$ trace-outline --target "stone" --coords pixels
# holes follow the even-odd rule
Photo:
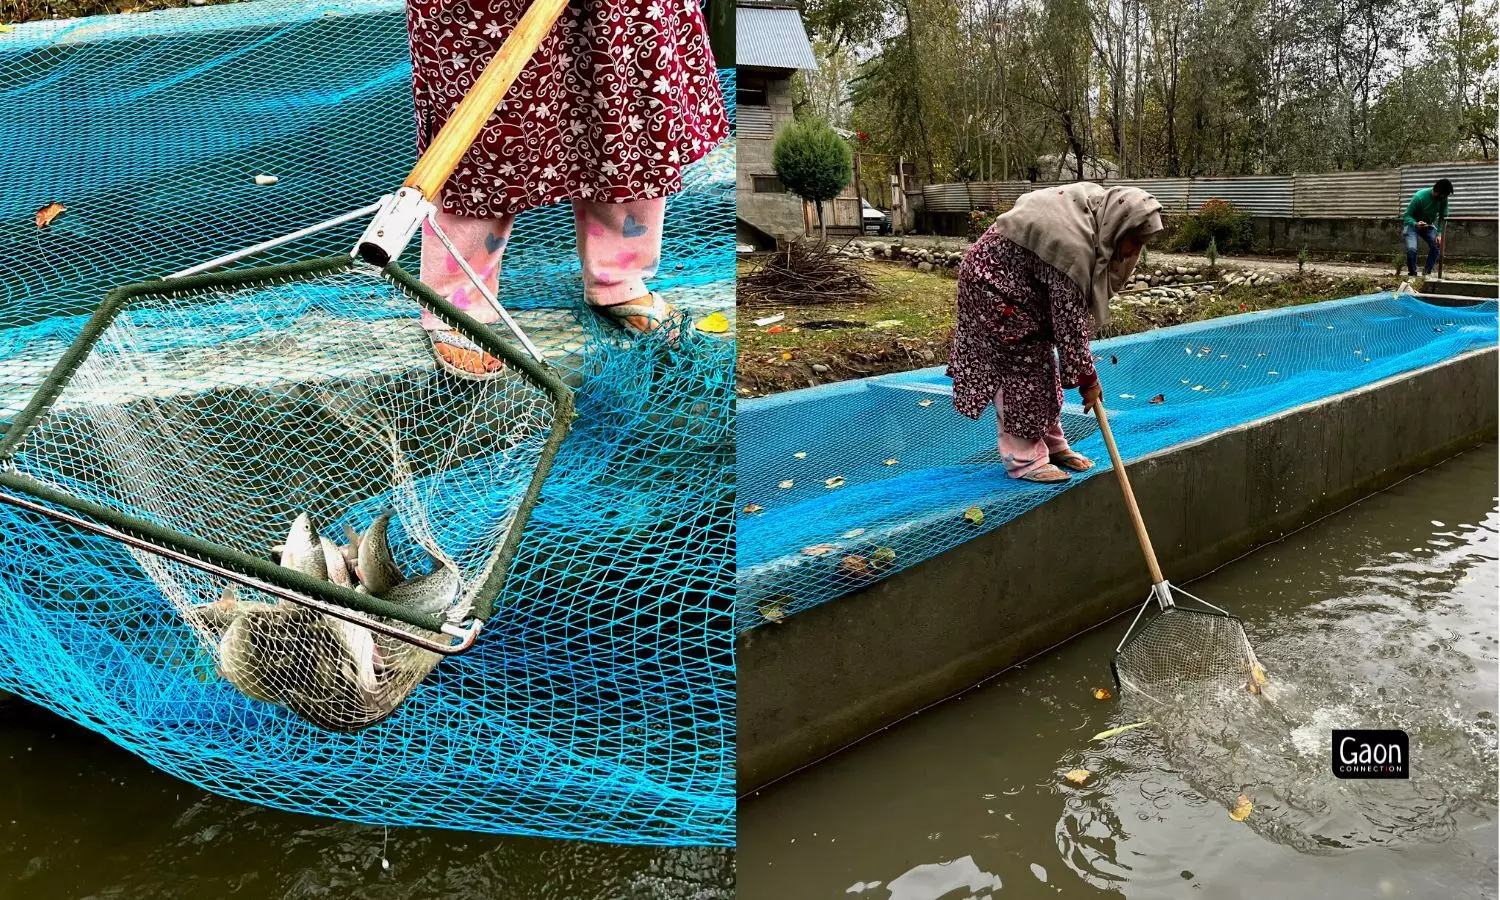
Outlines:
[[[814,363],[811,367],[814,373],[821,374],[825,374],[829,372],[829,367],[826,365],[818,363]]]
[[[922,261],[917,266],[918,270],[924,272],[929,272],[933,271],[933,265],[927,261]]]

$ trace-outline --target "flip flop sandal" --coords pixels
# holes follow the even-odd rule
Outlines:
[[[588,304],[594,312],[627,332],[643,335],[652,333],[664,327],[672,319],[676,309],[658,294],[652,291],[649,304],[637,301],[607,306]],[[644,318],[651,324],[644,330],[628,321],[633,318]],[[671,339],[676,340],[675,329]]]
[[[1069,474],[1055,465],[1049,464],[1020,477],[1021,480],[1042,484],[1059,484],[1070,480]],[[1053,478],[1039,477],[1053,474],[1062,475],[1062,478]]]
[[[452,376],[465,380],[482,382],[493,380],[503,375],[505,370],[504,363],[491,356],[471,340],[459,333],[448,330],[429,330],[427,334],[431,343],[434,357],[441,369]],[[446,346],[457,350],[471,352],[477,354],[482,364],[489,360],[493,361],[500,367],[492,371],[476,372],[457,366],[444,357],[437,349],[441,346]]]
[[[1095,464],[1090,460],[1078,453],[1074,452],[1064,455],[1051,457],[1050,461],[1057,466],[1071,472],[1080,473],[1091,470]]]

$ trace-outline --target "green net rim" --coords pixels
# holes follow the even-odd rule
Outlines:
[[[138,538],[311,598],[368,615],[383,617],[437,633],[446,622],[439,616],[419,614],[403,606],[299,573],[236,549],[172,529],[60,491],[16,470],[14,460],[29,434],[41,424],[99,340],[122,311],[143,298],[181,295],[209,289],[250,287],[342,273],[358,267],[373,269],[345,253],[300,262],[252,267],[179,278],[156,279],[119,286],[107,295],[0,441],[0,485],[70,511]],[[487,575],[473,596],[474,617],[484,622],[491,617],[532,512],[541,501],[541,489],[576,414],[573,393],[551,366],[537,361],[452,305],[392,261],[377,272],[426,310],[539,387],[555,404],[550,430],[506,538],[491,557]]]

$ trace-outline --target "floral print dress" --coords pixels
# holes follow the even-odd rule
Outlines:
[[[664,197],[681,189],[681,169],[702,157],[727,136],[729,127],[699,0],[572,0],[457,168],[444,191],[440,208],[448,214],[491,219],[568,199],[612,203]],[[529,6],[524,0],[407,0],[419,149],[424,149]]]
[[[1061,440],[1060,419],[1064,389],[1092,385],[1097,378],[1089,345],[1091,322],[1084,293],[1070,277],[991,228],[967,251],[959,270],[957,294],[957,326],[948,372],[953,381],[955,410],[976,420],[998,396],[1003,396],[1003,433],[1033,444],[1053,435]]]

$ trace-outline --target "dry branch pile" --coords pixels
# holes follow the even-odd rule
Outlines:
[[[770,255],[755,269],[739,280],[737,290],[738,302],[744,305],[787,305],[814,304],[864,300],[874,295],[877,289],[852,260],[829,250],[826,244],[809,242],[791,242],[782,250]]]

